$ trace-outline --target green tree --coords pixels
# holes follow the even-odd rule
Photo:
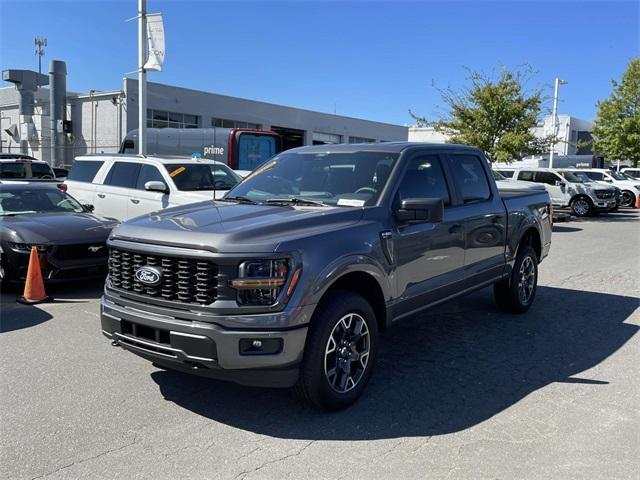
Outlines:
[[[631,161],[634,167],[638,166],[640,159],[640,56],[630,61],[620,83],[612,80],[613,91],[609,97],[597,104],[598,111],[594,129],[594,146],[595,150],[605,155],[608,161]]]
[[[529,155],[548,152],[551,141],[555,139],[554,135],[541,138],[535,136],[533,130],[538,122],[544,100],[541,89],[527,89],[527,84],[533,73],[529,67],[511,71],[503,68],[497,78],[468,70],[468,85],[460,89],[447,88],[438,90],[448,111],[442,118],[430,121],[425,117],[416,115],[409,109],[410,115],[422,126],[432,126],[437,131],[444,133],[450,137],[448,143],[459,143],[475,146],[483,150],[492,161],[507,162]]]

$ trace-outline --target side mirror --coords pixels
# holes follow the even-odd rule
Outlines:
[[[402,200],[401,206],[396,213],[399,224],[433,223],[437,223],[442,222],[444,211],[444,207],[443,200],[439,198],[411,198]]]
[[[168,193],[170,191],[169,190],[167,186],[164,182],[160,181],[149,181],[144,184],[144,186],[145,190],[150,191],[152,191],[164,193]]]
[[[566,186],[566,183],[562,181],[558,180],[555,182],[555,186],[564,187]]]
[[[86,210],[90,212],[93,212],[95,208],[94,205],[90,204],[82,204],[83,208]]]

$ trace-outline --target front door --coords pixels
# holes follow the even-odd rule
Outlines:
[[[441,198],[445,206],[443,221],[439,223],[427,223],[404,225],[397,225],[393,234],[397,289],[401,299],[397,305],[397,317],[408,314],[449,295],[456,283],[463,280],[464,260],[464,242],[463,213],[454,203],[449,184],[444,173],[441,156],[418,154],[410,159],[394,201],[394,210],[398,209],[403,199],[414,198]]]
[[[156,191],[146,191],[145,184],[150,181],[160,181],[166,185],[167,182],[160,172],[157,167],[153,165],[143,164],[140,169],[135,188],[128,199],[127,210],[127,219],[129,219],[168,207],[169,194]]]

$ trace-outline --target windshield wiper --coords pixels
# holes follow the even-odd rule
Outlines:
[[[279,204],[277,203],[286,204],[300,205],[317,206],[328,207],[329,205],[323,202],[319,201],[302,198],[296,197],[289,197],[285,198],[273,198],[269,199],[264,203],[271,204]]]
[[[252,200],[247,197],[241,196],[229,196],[219,199],[216,200],[218,201],[235,201],[239,203],[246,204],[251,204],[255,205],[259,203],[257,202]]]

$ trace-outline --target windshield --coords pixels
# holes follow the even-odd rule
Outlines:
[[[36,188],[32,189],[16,188],[3,188],[0,192],[0,216],[4,216],[21,214],[46,213],[83,212],[84,208],[74,199],[65,193],[56,188]]]
[[[216,190],[228,190],[232,188],[236,185],[241,181],[241,177],[228,167],[228,166],[218,163],[212,163],[210,166],[214,179],[214,182]]]
[[[583,173],[579,175],[574,172],[564,171],[560,171],[562,172],[558,172],[568,181],[574,183],[585,183],[590,182],[590,179]]]
[[[165,167],[169,174],[172,178],[177,188],[182,191],[214,190],[214,178],[212,172],[212,163],[182,163],[166,164]]]
[[[581,183],[594,183],[594,182],[586,173],[578,171],[574,171],[570,172],[564,172],[566,173],[570,173],[575,176],[579,178],[581,181]]]
[[[330,205],[358,207],[375,204],[399,155],[395,153],[359,151],[359,152],[313,152],[282,153],[253,172],[227,194],[227,198],[240,197],[256,202],[279,199],[301,199],[312,200]]]
[[[627,180],[626,176],[619,172],[612,171],[608,172],[614,179],[619,181],[623,180]]]

